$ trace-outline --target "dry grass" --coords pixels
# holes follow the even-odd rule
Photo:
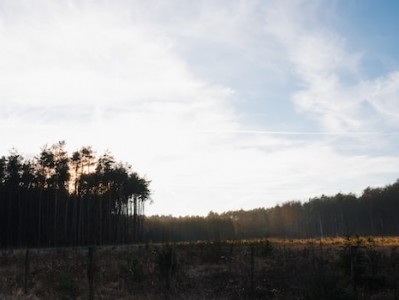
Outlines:
[[[399,237],[351,237],[346,238],[304,239],[260,239],[237,241],[224,241],[185,243],[98,247],[94,252],[95,293],[96,299],[152,299],[293,299],[337,299],[337,294],[342,300],[357,296],[366,299],[391,299],[399,295],[399,254],[396,249],[399,244]],[[24,293],[25,275],[25,250],[0,250],[0,299],[87,299],[89,287],[87,276],[87,248],[65,248],[63,249],[31,249],[28,281],[28,292]],[[356,246],[356,267],[351,266],[353,255],[351,246]],[[353,285],[353,278],[357,278],[356,290]],[[351,268],[359,274],[351,274]]]
[[[399,237],[395,236],[383,236],[385,237],[377,236],[351,236],[347,237],[331,237],[308,239],[301,239],[277,238],[268,238],[262,239],[242,240],[237,242],[246,244],[256,242],[263,243],[261,242],[269,241],[275,244],[285,244],[304,245],[308,245],[314,243],[320,243],[320,242],[324,245],[342,245],[350,241],[355,241],[360,240],[366,243],[373,242],[379,246],[399,246]],[[236,241],[231,241],[232,243],[236,243]]]

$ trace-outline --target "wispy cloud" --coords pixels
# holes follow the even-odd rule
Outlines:
[[[284,2],[278,4],[268,12],[265,30],[279,41],[285,48],[300,82],[302,88],[293,94],[293,100],[299,111],[308,113],[310,117],[320,120],[326,130],[333,131],[370,131],[375,125],[376,119],[381,118],[381,114],[389,119],[396,119],[398,105],[396,96],[399,90],[398,79],[396,72],[370,81],[362,81],[359,66],[362,62],[362,51],[353,53],[347,50],[345,39],[337,34],[332,30],[315,23],[316,16],[326,7],[319,2],[303,1],[298,1],[288,9]],[[364,110],[365,102],[375,110],[366,114]],[[388,126],[383,130],[390,130]],[[301,13],[302,17],[298,17]]]
[[[358,68],[363,55],[346,50],[345,39],[320,25],[314,16],[320,4],[306,1],[274,2],[228,1],[224,3],[169,1],[95,3],[90,1],[48,2],[34,5],[28,2],[3,1],[0,11],[0,129],[2,133],[2,153],[13,146],[35,154],[43,144],[66,138],[70,150],[90,143],[100,152],[108,148],[119,158],[133,163],[135,168],[152,180],[155,204],[149,208],[149,213],[203,214],[212,209],[217,211],[273,205],[277,202],[295,198],[302,199],[319,194],[340,191],[358,191],[368,183],[385,183],[399,167],[396,155],[372,156],[366,152],[354,155],[340,152],[331,140],[345,138],[396,137],[398,131],[396,98],[398,77],[394,73],[369,82],[358,79]],[[268,88],[290,76],[297,79],[289,88],[294,91],[291,99],[276,99],[268,108],[272,114],[279,101],[292,101],[298,112],[297,117],[308,116],[323,125],[311,130],[271,130],[261,123],[256,127],[242,122],[240,114],[251,102],[235,83],[241,81],[250,82],[258,77]],[[249,83],[247,89],[266,98],[267,90],[252,91]],[[385,126],[374,128],[375,122],[380,122]],[[351,78],[350,84],[344,80],[345,75]],[[369,118],[363,116],[367,109]]]

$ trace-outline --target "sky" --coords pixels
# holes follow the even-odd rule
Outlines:
[[[136,172],[151,181],[152,204],[147,206],[146,214],[183,215],[205,215],[210,212],[269,207],[289,201],[306,201],[312,197],[352,192],[359,195],[368,186],[383,186],[399,179],[399,37],[398,1],[352,0],[212,1],[56,0],[0,0],[0,155],[7,155],[13,147],[28,158],[40,152],[41,147],[64,139],[70,152],[90,144],[99,156],[108,149],[118,160],[130,163]]]

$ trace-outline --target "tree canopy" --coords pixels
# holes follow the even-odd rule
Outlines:
[[[65,142],[61,141],[50,146],[44,146],[39,154],[31,159],[25,158],[15,150],[11,151],[9,155],[0,157],[0,243],[1,247],[18,246],[50,246],[100,244],[127,243],[140,241],[143,236],[144,205],[150,196],[149,181],[135,173],[131,166],[117,161],[108,151],[97,158],[91,147],[83,147],[69,155],[65,149]]]
[[[360,196],[340,193],[332,196],[323,196],[312,198],[306,202],[292,201],[270,208],[260,208],[248,211],[241,210],[225,212],[220,214],[212,212],[206,217],[144,216],[145,203],[150,199],[150,181],[136,173],[130,165],[119,162],[108,151],[98,157],[90,146],[83,147],[70,154],[65,150],[65,142],[61,141],[50,146],[44,146],[38,155],[29,159],[24,157],[14,149],[10,151],[9,156],[0,156],[0,247],[91,245],[130,243],[145,241],[181,241],[242,239],[272,237],[303,238],[320,238],[330,236],[361,235],[399,235],[399,181],[384,187],[366,188]]]
[[[219,214],[211,212],[207,217],[184,217],[156,216],[148,217],[146,221],[146,239],[154,241],[176,241],[234,239],[244,239],[274,237],[297,238],[319,238],[335,236],[362,235],[399,235],[399,180],[394,183],[384,187],[372,188],[368,186],[359,197],[351,193],[347,194],[339,193],[332,196],[324,195],[310,199],[304,203],[297,201],[291,201],[269,208],[260,208],[247,211],[243,210],[226,212]]]

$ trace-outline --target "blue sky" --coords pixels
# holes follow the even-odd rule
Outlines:
[[[14,146],[26,155],[35,155],[44,144],[64,139],[70,152],[84,145],[92,145],[99,155],[108,148],[120,160],[131,163],[137,172],[151,180],[154,203],[147,208],[148,214],[204,215],[209,212],[272,206],[290,200],[305,201],[311,197],[340,192],[360,193],[366,186],[378,186],[394,182],[399,176],[399,77],[397,1],[176,1],[22,1],[0,0],[0,150],[4,155]]]

